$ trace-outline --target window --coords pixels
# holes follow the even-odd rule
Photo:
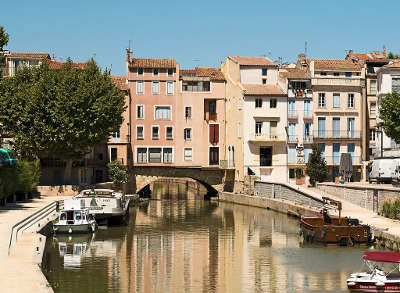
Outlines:
[[[376,94],[376,90],[377,82],[376,80],[370,80],[370,94],[374,95]]]
[[[275,99],[271,99],[270,102],[270,108],[276,108],[277,106],[277,100]]]
[[[241,130],[241,122],[238,122],[237,125],[237,137],[240,138],[242,137]]]
[[[326,104],[325,93],[319,93],[318,96],[318,107],[321,108],[325,108],[326,106]]]
[[[140,163],[147,163],[147,148],[137,148],[137,162]]]
[[[296,123],[289,123],[288,130],[288,138],[289,142],[295,142],[297,138],[296,133]]]
[[[216,105],[216,100],[205,100],[204,103],[204,120],[217,120]]]
[[[323,76],[327,76],[327,73],[325,72],[320,72],[320,75]]]
[[[154,76],[158,76],[159,74],[159,69],[158,68],[154,68],[153,70],[153,74]]]
[[[137,74],[140,76],[142,76],[144,72],[143,68],[138,68],[137,70]]]
[[[277,132],[276,134],[277,125],[277,121],[270,121],[270,138],[275,139],[277,138]]]
[[[354,94],[348,94],[348,102],[347,104],[348,108],[354,108]]]
[[[219,140],[219,125],[217,124],[210,124],[209,127],[209,142],[212,144],[218,144]]]
[[[161,153],[162,149],[160,148],[149,148],[149,163],[161,163]]]
[[[192,148],[184,148],[184,161],[192,161]]]
[[[272,147],[260,147],[260,166],[272,166]]]
[[[166,139],[168,140],[172,140],[173,138],[173,127],[171,126],[167,126],[166,129]]]
[[[333,164],[339,164],[340,160],[340,144],[337,143],[333,143]]]
[[[325,136],[325,117],[318,117],[318,137],[320,138],[324,138]]]
[[[355,126],[355,118],[348,118],[347,121],[347,134],[349,138],[354,138],[355,136],[354,130]]]
[[[167,75],[169,76],[173,76],[174,70],[172,68],[168,68],[167,71]]]
[[[160,138],[159,135],[159,126],[152,126],[152,139],[155,140],[159,139]]]
[[[173,161],[173,157],[172,148],[164,148],[163,151],[163,162],[166,163],[172,163]]]
[[[318,143],[318,148],[320,148],[321,152],[321,157],[324,158],[325,158],[325,144],[323,143]]]
[[[143,140],[144,138],[144,126],[136,126],[136,139],[139,140]]]
[[[370,136],[369,140],[371,141],[375,141],[376,139],[376,130],[374,129],[370,129]]]
[[[351,78],[352,76],[352,72],[346,72],[345,75],[346,78]]]
[[[340,94],[338,93],[333,93],[333,107],[336,108],[340,108]]]
[[[288,164],[296,164],[296,147],[294,146],[289,146],[288,151]]]
[[[191,119],[192,117],[192,107],[190,106],[185,106],[185,119]]]
[[[152,93],[153,95],[161,93],[160,92],[160,83],[157,81],[153,81],[152,84]]]
[[[334,72],[333,75],[335,76],[339,76],[340,75],[339,72]]]
[[[255,132],[256,136],[260,136],[262,133],[262,124],[264,123],[257,121],[255,123]]]
[[[333,133],[333,137],[335,138],[339,138],[340,136],[340,118],[333,118],[332,125]]]
[[[136,118],[139,119],[144,119],[144,105],[137,105],[136,108]]]
[[[219,163],[219,148],[217,147],[210,147],[209,152],[209,165],[218,165]]]
[[[167,84],[167,95],[173,95],[174,93],[174,82],[170,81],[168,81]]]
[[[267,80],[266,79],[262,79],[262,84],[266,85],[265,84],[267,83]]]
[[[354,163],[354,158],[355,144],[353,143],[349,143],[347,146],[347,152],[351,154],[352,160],[353,165]]]
[[[255,107],[258,108],[262,108],[262,99],[261,98],[257,98],[256,100],[255,98]]]
[[[116,131],[118,132],[112,132],[111,134],[113,139],[114,138],[120,138],[120,130]]]
[[[376,117],[376,103],[371,103],[370,106],[370,117]]]
[[[262,68],[262,76],[267,76],[267,68]]]
[[[182,81],[182,91],[187,92],[209,92],[210,90],[210,82],[208,81]]]
[[[155,120],[171,120],[171,107],[169,106],[155,106]]]
[[[191,132],[192,129],[190,128],[185,128],[184,131],[184,140],[186,141],[190,141],[192,137]]]
[[[137,81],[137,94],[143,94],[144,92],[144,82],[142,81]]]
[[[295,179],[295,169],[294,168],[290,168],[289,171],[289,179]]]
[[[400,94],[400,78],[392,78],[392,92],[395,91],[399,92]]]
[[[117,159],[117,148],[111,148],[110,161],[116,161]]]

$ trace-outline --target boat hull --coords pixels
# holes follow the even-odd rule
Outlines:
[[[353,285],[348,285],[348,289],[352,292],[385,292],[396,293],[400,293],[400,284],[399,282],[393,283],[385,283],[385,285],[381,286],[376,286],[376,282],[359,282],[361,283],[356,283]]]
[[[60,225],[54,224],[53,228],[55,233],[66,234],[71,234],[86,233],[90,233],[94,232],[97,228],[97,225],[95,224],[90,224],[70,225]]]

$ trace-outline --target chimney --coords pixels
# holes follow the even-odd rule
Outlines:
[[[304,53],[300,53],[302,54],[298,54],[297,68],[302,69],[304,69],[305,68],[307,64],[306,61],[306,57]]]
[[[132,57],[132,51],[128,48],[126,48],[126,61],[129,63]]]

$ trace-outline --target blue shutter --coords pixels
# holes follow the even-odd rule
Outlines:
[[[351,154],[352,160],[353,165],[354,163],[354,158],[355,144],[353,143],[349,143],[347,147],[347,152]]]
[[[336,143],[334,143],[333,146],[333,163],[335,164],[339,164],[340,158],[340,144]]]
[[[323,118],[319,117],[318,120],[318,137],[323,138],[325,137],[325,118]]]
[[[340,136],[340,118],[333,118],[333,137],[335,138],[339,138]]]
[[[318,143],[318,147],[320,148],[321,152],[321,157],[324,158],[325,158],[325,144],[323,143]]]

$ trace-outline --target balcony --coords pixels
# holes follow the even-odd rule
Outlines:
[[[320,131],[314,131],[314,139],[318,140],[327,139],[348,139],[352,140],[357,139],[355,140],[361,139],[362,135],[362,131],[350,131],[344,130],[346,131],[334,130],[327,130],[323,131],[319,130]]]
[[[312,144],[313,142],[313,136],[311,135],[304,135],[303,138],[303,144]]]
[[[299,138],[298,140],[298,136],[296,135],[288,135],[288,143],[296,143],[297,145]]]
[[[312,90],[310,89],[289,89],[288,92],[288,97],[291,98],[312,98]]]
[[[297,120],[298,116],[298,112],[297,114],[298,111],[294,110],[289,110],[288,113],[288,119],[295,120]]]
[[[313,119],[313,113],[310,111],[304,111],[303,114],[303,119]]]
[[[357,87],[361,86],[361,79],[359,78],[346,78],[342,77],[330,78],[321,78],[317,77],[319,78],[313,78],[312,81],[312,86],[357,86]]]
[[[284,136],[283,134],[279,135],[261,134],[256,133],[255,135],[254,133],[249,135],[249,142],[282,142],[286,143],[286,133]]]
[[[324,156],[325,162],[326,160],[327,165],[339,166],[340,164],[340,159],[341,155],[339,154],[332,156]],[[361,165],[362,163],[362,157],[360,156],[352,156],[352,164],[355,165]]]
[[[233,169],[235,168],[235,164],[234,160],[220,160],[219,163],[219,167],[222,169]]]

